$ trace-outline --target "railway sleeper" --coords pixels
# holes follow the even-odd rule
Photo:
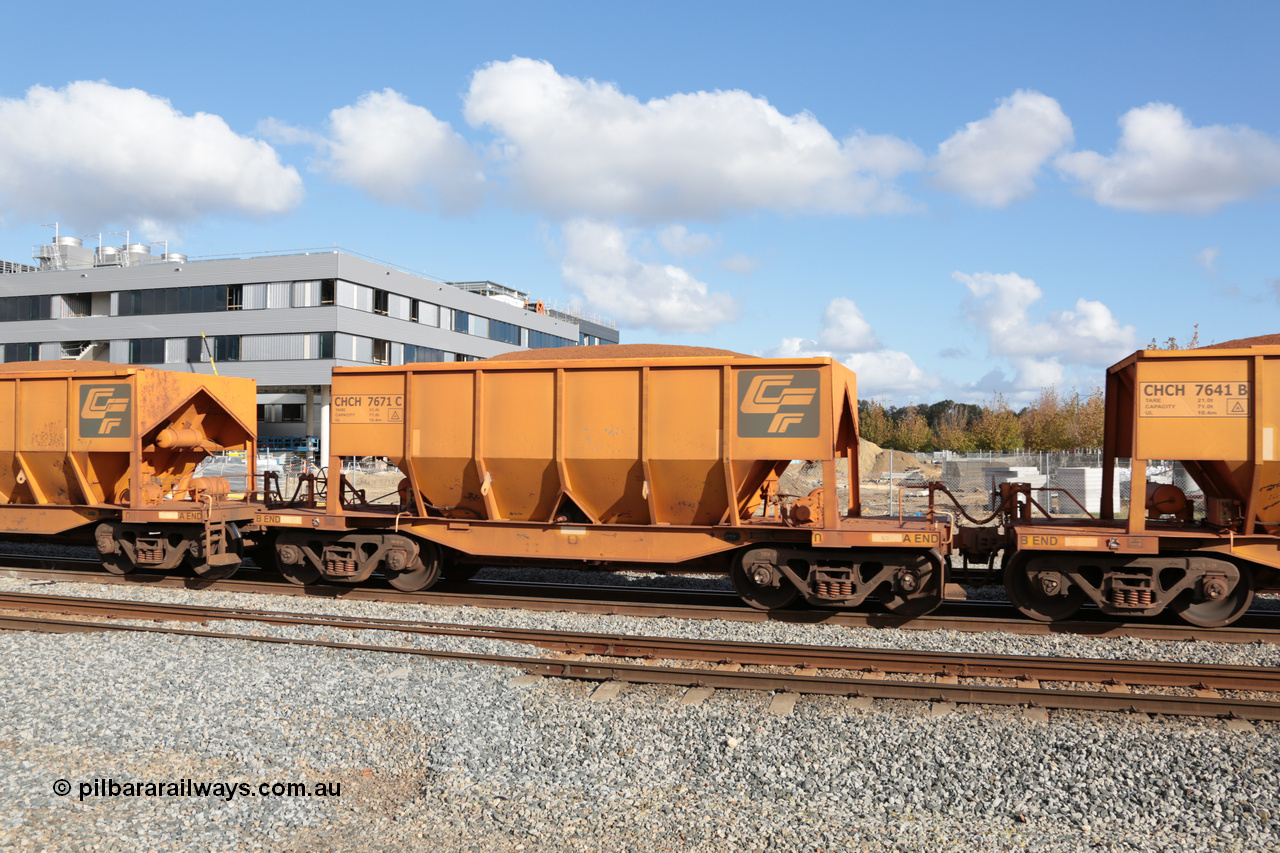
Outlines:
[[[385,574],[394,587],[407,590],[423,589],[435,582],[440,573],[439,549],[433,544],[400,534],[351,532],[330,534],[308,531],[282,532],[276,539],[275,547],[278,566],[287,579],[300,584],[313,583],[322,578],[331,582],[357,583],[367,580],[376,570]]]
[[[734,563],[731,575],[736,591],[751,606],[766,610],[784,607],[800,597],[813,606],[828,608],[848,608],[857,606],[874,596],[889,610],[899,615],[916,616],[930,612],[941,603],[945,581],[942,559],[936,551],[880,549],[863,551],[819,550],[778,545],[769,545],[745,550]]]
[[[1228,559],[1193,553],[1174,553],[1151,557],[1127,557],[1072,553],[1022,553],[1011,560],[1006,575],[1006,587],[1012,602],[1026,615],[1041,621],[1055,621],[1072,616],[1085,601],[1090,601],[1104,613],[1127,617],[1151,617],[1170,607],[1187,622],[1202,627],[1219,627],[1230,623],[1244,613],[1252,601],[1254,587],[1251,573]]]

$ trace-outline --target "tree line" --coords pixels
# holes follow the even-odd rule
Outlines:
[[[951,400],[902,407],[886,406],[874,400],[859,400],[859,418],[862,437],[882,447],[908,451],[950,450],[957,452],[991,451],[998,452],[1024,451],[1028,452],[1090,450],[1102,447],[1104,416],[1104,391],[1095,387],[1086,396],[1074,390],[1067,396],[1051,387],[1043,390],[1029,406],[1015,412],[1000,393],[981,405],[958,403]]]

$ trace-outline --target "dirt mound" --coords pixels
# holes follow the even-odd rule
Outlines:
[[[868,472],[874,465],[876,460],[883,451],[881,447],[871,442],[864,439],[859,439],[858,465],[859,471],[862,478],[866,477]]]
[[[0,364],[0,372],[89,372],[93,371],[122,372],[138,369],[138,365],[124,365],[106,362],[90,361],[83,361],[72,359],[61,359],[49,361],[13,362]]]
[[[891,471],[897,475],[912,470],[922,470],[924,466],[913,454],[896,450],[884,450],[879,453],[871,466],[862,470],[863,479],[875,479]]]
[[[636,343],[632,344],[577,346],[514,351],[493,356],[485,361],[605,359],[643,359],[648,360],[666,358],[723,358],[746,359],[755,357],[727,350],[692,346]]]
[[[779,491],[784,494],[797,495],[805,495],[822,484],[822,464],[818,462],[793,462],[779,478]],[[868,479],[867,470],[884,451],[876,444],[860,439],[858,463],[862,481]],[[837,481],[839,488],[847,486],[849,479],[849,467],[847,459],[837,459]]]
[[[1280,346],[1280,334],[1271,334],[1238,339],[1197,348],[1202,349],[1246,348],[1258,346]]]

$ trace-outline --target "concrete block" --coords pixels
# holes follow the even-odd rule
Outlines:
[[[615,681],[608,681],[602,683],[590,696],[591,700],[597,702],[604,702],[611,701],[617,698],[626,686],[625,682]]]
[[[714,688],[708,687],[692,687],[682,695],[679,701],[680,705],[700,705],[714,694]]]

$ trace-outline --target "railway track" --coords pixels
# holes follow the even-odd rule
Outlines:
[[[542,676],[602,681],[845,696],[858,700],[899,699],[961,704],[1029,705],[1040,708],[1139,712],[1154,714],[1280,721],[1280,671],[1275,668],[1073,658],[984,655],[632,636],[289,613],[259,610],[18,593],[0,594],[0,629],[48,632],[142,632],[411,655],[505,666]],[[398,645],[370,644],[179,627],[171,623],[224,622],[496,640],[560,653],[560,657],[487,654]],[[119,620],[143,620],[163,624],[131,625]],[[703,666],[669,665],[670,661],[695,662]],[[1244,692],[1243,696],[1223,695],[1221,691]]]
[[[504,609],[518,609],[648,617],[754,622],[777,621],[790,623],[925,630],[945,630],[973,633],[997,631],[1023,635],[1073,634],[1108,638],[1124,637],[1150,640],[1280,644],[1280,613],[1269,612],[1250,614],[1227,628],[1200,629],[1172,618],[1158,622],[1123,622],[1086,609],[1082,613],[1093,618],[1046,623],[1025,619],[1011,605],[994,602],[948,602],[940,610],[922,617],[904,618],[880,611],[832,611],[801,609],[765,612],[745,606],[735,595],[713,591],[663,588],[631,588],[608,585],[480,581],[442,582],[429,590],[408,593],[378,586],[296,585],[267,570],[242,571],[233,579],[212,581],[196,577],[137,572],[126,575],[104,574],[96,560],[0,554],[0,576],[59,582],[136,585],[158,588],[204,589],[231,592]]]

